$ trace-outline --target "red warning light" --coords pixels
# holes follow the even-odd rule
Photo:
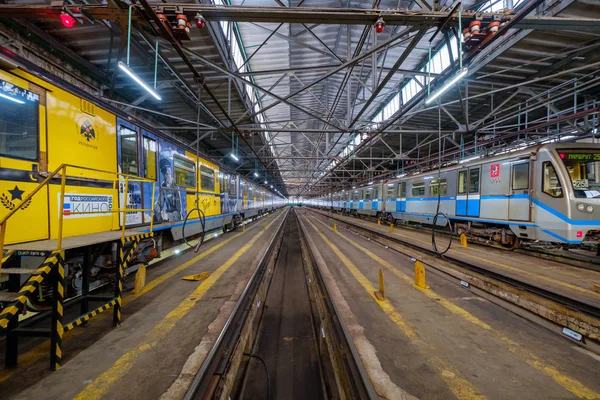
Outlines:
[[[385,22],[381,16],[376,22],[375,25],[375,29],[378,34],[383,32],[385,26]]]
[[[75,24],[75,19],[70,15],[64,12],[62,12],[60,16],[61,21],[64,26],[68,28],[72,28]]]
[[[563,153],[559,153],[560,158],[563,159],[565,158],[565,154]]]
[[[577,237],[579,238],[583,237],[583,231],[577,231],[576,234]]]

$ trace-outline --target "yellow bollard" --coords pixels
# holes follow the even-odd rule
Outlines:
[[[381,220],[379,217],[377,221],[378,225],[381,225]]]
[[[596,284],[594,286],[593,284],[594,291],[598,293],[600,293],[600,285]]]
[[[460,245],[463,247],[468,247],[467,240],[467,238],[465,234],[463,233],[461,233],[460,238]]]
[[[266,232],[266,225],[264,225],[263,228],[263,232]]]
[[[394,228],[394,224],[390,224],[389,231],[391,233],[393,232]]]
[[[141,293],[145,286],[146,280],[146,265],[142,264],[139,268],[136,273],[135,279],[134,294],[141,294]]]
[[[415,261],[414,263],[415,281],[415,285],[420,288],[423,289],[428,289],[431,287],[427,285],[426,286],[425,269],[423,265],[420,261]]]
[[[242,232],[245,232],[245,225],[247,224],[243,223],[242,224]]]
[[[337,226],[335,222],[333,224],[333,231],[335,232],[339,232],[337,230]]]
[[[379,290],[374,292],[374,294],[377,299],[377,300],[381,301],[385,300],[385,297],[384,280],[383,272],[380,268],[379,273]]]

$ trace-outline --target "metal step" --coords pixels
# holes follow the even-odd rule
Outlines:
[[[2,268],[4,269],[0,270],[0,274],[19,274],[24,275],[24,274],[28,275],[32,274],[36,274],[37,270],[38,269],[22,268]]]
[[[18,293],[16,292],[0,292],[0,302],[11,302],[15,301],[18,296]]]

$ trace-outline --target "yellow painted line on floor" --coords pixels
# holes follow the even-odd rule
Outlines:
[[[257,223],[246,231],[237,233],[203,252],[191,260],[172,270],[158,277],[147,284],[142,292],[138,294],[131,292],[123,296],[123,303],[124,305],[147,293],[158,286],[163,283],[168,279],[188,268],[195,263],[242,235],[259,226]],[[51,341],[47,340],[30,349],[25,353],[18,356],[19,368],[30,366],[41,357],[48,355],[50,343]],[[8,369],[4,369],[0,371],[0,383],[12,378],[17,370]],[[63,342],[72,338],[86,331],[85,330],[77,329],[66,332],[63,338]],[[96,320],[108,318],[109,314],[104,313],[97,317]]]
[[[169,313],[151,330],[146,334],[141,344],[123,355],[106,371],[99,376],[74,398],[77,400],[90,400],[99,399],[103,397],[111,387],[133,368],[134,362],[137,358],[145,352],[155,347],[175,326],[177,322],[187,315],[188,312],[202,299],[205,294],[230,267],[248,250],[249,250],[263,233],[263,231],[259,231],[256,235],[215,271],[205,280],[182,302]],[[269,226],[276,221],[274,219]]]
[[[349,259],[309,220],[305,219],[307,221],[342,262],[354,277],[374,300],[374,301],[384,312],[400,329],[404,335],[423,350],[432,350],[418,334],[417,332],[403,317],[388,300],[378,301],[374,294],[376,289],[371,283]],[[470,382],[458,376],[458,372],[445,360],[438,356],[432,356],[426,355],[427,359],[429,365],[434,368],[440,377],[448,386],[455,396],[460,399],[485,399],[485,396],[480,393]]]
[[[533,279],[538,279],[546,281],[553,284],[561,286],[587,294],[600,297],[600,293],[594,291],[586,288],[561,281],[542,275],[534,273],[502,263],[493,261],[487,258],[483,258],[470,254],[467,257],[505,269],[525,275]],[[396,232],[392,233],[398,237],[408,238],[412,241],[417,241],[429,245],[430,243],[414,237],[409,236]],[[476,251],[486,253],[488,257],[491,254],[484,251],[485,250],[474,249],[470,247],[464,250],[471,251]],[[450,253],[455,256],[460,257],[466,255],[451,249]],[[502,257],[502,255],[494,253],[494,256]],[[359,224],[368,228],[372,228],[358,222]]]
[[[554,367],[545,363],[538,357],[521,347],[521,345],[515,342],[498,331],[466,310],[443,298],[430,289],[422,289],[416,286],[412,278],[401,272],[395,267],[388,262],[344,235],[340,234],[338,236],[366,255],[404,281],[412,287],[451,312],[459,316],[465,320],[476,325],[481,328],[494,334],[498,340],[507,345],[511,352],[524,357],[527,363],[548,376],[564,388],[580,398],[589,399],[600,399],[600,394],[589,388],[577,380],[563,374]],[[320,220],[317,220],[329,230],[329,226]]]

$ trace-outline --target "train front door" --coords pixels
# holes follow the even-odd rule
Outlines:
[[[478,166],[458,171],[458,188],[456,200],[456,216],[463,216],[478,217],[480,213],[480,167]]]
[[[511,192],[509,196],[509,220],[522,221],[526,221],[530,220],[530,207],[529,184],[530,165],[528,160],[527,162],[517,163],[512,165]]]

